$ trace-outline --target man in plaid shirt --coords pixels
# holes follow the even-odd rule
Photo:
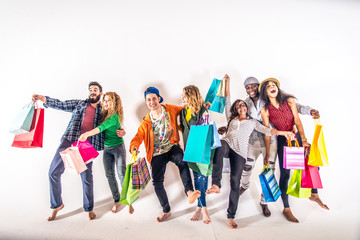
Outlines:
[[[78,140],[79,136],[83,133],[93,129],[99,125],[101,120],[101,108],[100,99],[102,95],[102,86],[97,82],[89,82],[89,98],[85,100],[70,100],[62,101],[45,96],[34,94],[32,99],[42,101],[45,107],[48,107],[73,113],[66,130],[61,139],[61,142],[51,163],[49,171],[50,193],[50,199],[52,212],[47,220],[51,221],[55,219],[57,214],[64,206],[61,196],[61,176],[64,171],[64,165],[61,157],[59,153],[70,147],[72,143]],[[92,162],[87,164],[88,169],[80,174],[83,188],[83,205],[84,211],[88,213],[89,220],[94,220],[96,216],[93,210],[94,203],[93,188]],[[98,151],[103,150],[104,146],[104,137],[103,133],[101,133],[88,138],[88,140],[94,147]],[[125,133],[118,133],[118,136],[122,136]]]

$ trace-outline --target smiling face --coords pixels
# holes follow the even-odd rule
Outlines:
[[[245,86],[245,87],[247,93],[250,97],[251,98],[259,97],[259,93],[258,89],[259,85],[257,84],[249,84]]]
[[[100,98],[101,98],[102,92],[101,93],[99,87],[95,85],[91,85],[89,88],[89,99],[90,103],[95,103],[99,102]]]
[[[187,97],[186,97],[184,92],[183,91],[181,98],[182,106],[187,106],[188,102],[188,101]]]
[[[244,116],[244,115],[246,116],[247,111],[247,107],[245,103],[243,102],[245,101],[238,101],[240,102],[236,105],[235,109],[236,107],[237,112],[239,115],[240,116]]]
[[[276,82],[269,81],[266,87],[266,91],[269,98],[276,98],[278,94],[279,90],[276,84],[274,83]]]
[[[105,110],[108,110],[113,108],[113,104],[108,95],[107,94],[104,98],[103,102],[103,106]]]
[[[157,110],[160,106],[160,97],[153,93],[149,93],[151,94],[147,94],[145,100],[147,107],[152,111],[153,111]]]

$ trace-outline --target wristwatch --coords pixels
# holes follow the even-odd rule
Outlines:
[[[302,141],[302,142],[306,142],[307,140],[307,138],[303,138]]]

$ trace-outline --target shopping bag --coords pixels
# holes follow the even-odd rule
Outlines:
[[[203,175],[204,176],[210,176],[212,174],[213,166],[213,161],[215,150],[211,150],[210,160],[210,164],[197,163],[189,162],[187,163],[190,169],[191,169]]]
[[[60,152],[60,155],[63,161],[65,168],[71,169],[77,173],[78,174],[79,174],[87,169],[86,165],[81,155],[78,147],[69,147],[65,150]]]
[[[31,126],[34,114],[34,107],[32,102],[22,108],[18,113],[9,130],[10,133],[14,133],[16,135],[28,132],[30,131]]]
[[[205,104],[206,102],[210,102],[211,104],[211,108],[210,106],[209,110],[214,111],[219,113],[223,113],[224,112],[225,104],[225,96],[224,92],[225,86],[225,80],[221,80],[214,78],[206,96],[205,100]]]
[[[212,121],[209,123],[213,128],[212,132],[213,134],[211,141],[211,149],[215,149],[221,147],[221,143],[219,134],[217,130],[216,123],[213,121]]]
[[[130,162],[127,166],[123,184],[122,187],[121,196],[119,202],[120,203],[127,205],[131,205],[134,202],[139,198],[140,190],[138,189],[133,189],[132,184],[132,168],[133,162]]]
[[[301,187],[304,188],[320,189],[323,188],[319,172],[319,167],[312,166],[308,165],[308,157],[309,151],[306,152],[305,161],[305,168],[302,172]]]
[[[302,170],[297,169],[295,170],[294,170],[291,178],[289,184],[287,192],[288,195],[291,195],[298,198],[307,198],[311,196],[311,188],[302,188],[301,185]]]
[[[211,146],[212,139],[213,135],[213,126],[206,124],[208,125],[191,125],[190,130],[186,145],[183,161],[190,162],[208,164],[210,164]]]
[[[262,190],[265,200],[265,202],[275,202],[281,195],[281,190],[280,190],[274,174],[274,171],[265,166],[264,167],[262,172],[259,176]]]
[[[309,161],[308,164],[312,166],[329,166],[328,158],[323,133],[323,125],[320,124],[320,120],[318,119],[316,120],[315,121],[315,130],[311,148],[309,157]]]
[[[283,167],[286,169],[304,169],[304,149],[303,147],[299,147],[298,141],[296,139],[295,142],[295,146],[293,147],[291,146],[291,142],[289,139],[288,143],[288,147],[284,146],[284,150]]]
[[[135,151],[133,153],[134,158],[138,158],[132,166],[132,188],[135,189],[145,189],[146,186],[150,180],[151,179],[149,170],[147,166],[146,160],[145,158],[137,157]]]
[[[80,155],[82,156],[83,161],[87,164],[93,161],[99,154],[95,148],[91,145],[91,143],[86,140],[86,141],[81,142],[79,141],[75,142],[70,146],[75,146],[79,148]]]
[[[32,123],[29,132],[27,132],[17,135],[15,135],[14,140],[11,146],[13,147],[24,148],[29,148],[42,147],[43,145],[43,141],[44,119],[44,109],[42,108],[36,108],[34,111],[34,115],[32,119]]]

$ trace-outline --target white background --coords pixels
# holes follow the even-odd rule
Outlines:
[[[83,239],[116,238],[117,230],[124,236],[133,236],[140,227],[149,233],[148,238],[166,239],[157,229],[166,232],[167,239],[193,237],[212,239],[224,236],[235,238],[241,236],[262,238],[259,232],[264,229],[276,239],[304,237],[304,229],[311,230],[311,238],[359,239],[359,183],[358,179],[359,159],[357,152],[359,79],[360,5],[359,1],[312,1],[308,0],[268,1],[261,0],[215,1],[39,1],[0,0],[0,75],[3,104],[1,117],[0,204],[0,238],[74,238]],[[8,128],[21,107],[30,102],[32,94],[36,93],[60,99],[85,99],[88,95],[87,84],[91,81],[100,81],[105,91],[116,91],[121,97],[124,106],[126,135],[125,142],[127,148],[147,110],[144,103],[143,92],[149,85],[159,88],[165,103],[180,104],[181,89],[190,83],[198,86],[204,98],[213,78],[222,78],[225,73],[230,74],[232,100],[247,97],[242,83],[248,75],[262,80],[271,76],[279,79],[283,90],[296,96],[299,102],[319,110],[324,129],[330,167],[320,169],[324,187],[319,194],[332,210],[324,212],[307,200],[291,198],[291,204],[301,224],[288,224],[281,215],[281,201],[272,205],[273,217],[265,221],[258,209],[259,186],[257,177],[261,169],[260,159],[254,174],[251,195],[241,196],[237,218],[241,228],[236,235],[226,227],[227,192],[217,197],[208,198],[210,214],[215,213],[210,227],[200,223],[188,223],[194,207],[187,204],[177,171],[172,165],[168,167],[166,184],[173,209],[180,209],[174,219],[160,225],[152,222],[161,210],[150,183],[136,204],[134,216],[121,213],[112,216],[108,211],[111,206],[110,193],[102,166],[102,155],[94,162],[95,204],[99,219],[89,223],[82,214],[82,190],[79,177],[66,172],[63,176],[63,198],[66,206],[63,217],[53,223],[44,222],[49,211],[48,168],[71,114],[51,109],[45,109],[44,147],[40,149],[19,149],[10,147],[13,137]],[[311,141],[314,128],[312,117],[302,116],[306,137]],[[113,219],[127,227],[107,229],[114,223]],[[216,116],[218,125],[223,124],[224,117]],[[75,219],[83,226],[82,230],[74,226]],[[169,233],[167,227],[180,229]],[[222,205],[211,209],[221,200]],[[228,184],[224,179],[225,190]]]

